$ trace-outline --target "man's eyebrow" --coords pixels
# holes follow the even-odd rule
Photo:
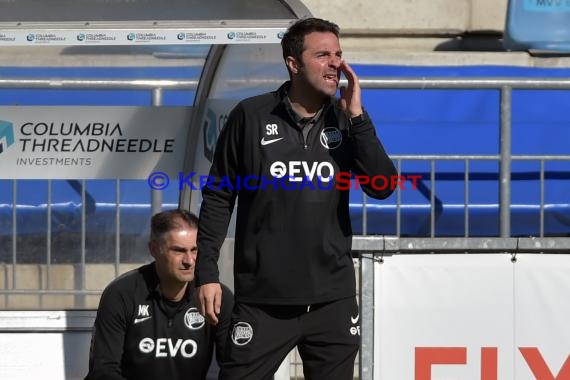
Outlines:
[[[168,249],[181,252],[197,250],[197,245],[193,245],[189,247],[187,247],[176,245],[170,245],[172,246],[168,246]]]
[[[171,250],[178,251],[183,252],[181,251],[185,251],[189,250],[185,247],[177,245],[172,245],[168,247]]]
[[[330,51],[331,50],[320,49],[322,50],[318,50],[314,53],[319,54],[325,53],[328,54],[337,54],[342,55],[342,50]]]

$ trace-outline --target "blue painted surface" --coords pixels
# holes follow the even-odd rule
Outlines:
[[[363,101],[389,154],[498,154],[499,145],[499,92],[494,90],[364,90]],[[570,98],[570,91],[530,91],[514,90],[513,94],[512,135],[512,154],[570,154],[570,115],[566,111]],[[114,181],[87,181],[87,227],[89,231],[112,234],[115,230],[115,204],[120,203],[122,233],[143,235],[148,227],[150,193],[147,181],[121,181],[120,200],[116,197]],[[569,69],[544,69],[494,66],[422,67],[358,65],[355,70],[362,76],[415,77],[532,77],[567,78],[570,74]],[[474,162],[470,164],[469,209],[469,235],[474,236],[498,236],[498,162]],[[464,200],[464,162],[437,162],[435,236],[463,236],[465,215]],[[146,91],[125,92],[95,91],[32,91],[0,90],[0,104],[133,105],[150,105],[150,93]],[[539,235],[539,164],[535,162],[513,162],[511,222],[513,236]],[[409,182],[401,193],[401,234],[408,236],[428,236],[430,232],[430,162],[408,161],[402,164],[402,174],[422,175],[418,190],[411,189]],[[567,236],[570,229],[570,162],[555,162],[546,165],[545,212],[545,235]],[[64,77],[171,78],[194,79],[200,74],[196,68],[74,69],[0,68],[0,76],[19,77]],[[45,181],[18,181],[16,200],[18,205],[17,227],[19,234],[45,232],[46,219],[47,185]],[[53,181],[52,231],[79,231],[81,210],[80,186],[74,181]],[[366,200],[367,234],[396,234],[396,199],[395,195],[384,201]],[[12,230],[12,181],[0,180],[0,236],[10,234]],[[362,192],[351,191],[351,213],[355,233],[362,233]],[[164,105],[191,105],[194,94],[186,91],[168,92],[164,94]],[[175,205],[178,199],[176,185],[171,185],[164,194],[164,202]]]

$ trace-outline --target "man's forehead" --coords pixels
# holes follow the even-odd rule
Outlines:
[[[195,237],[197,233],[197,229],[186,226],[186,227],[179,228],[171,230],[170,231],[166,233],[166,237],[169,238],[175,239],[182,238]]]
[[[314,32],[306,35],[304,41],[304,50],[318,51],[337,52],[341,52],[340,43],[337,37],[332,33],[326,33]]]

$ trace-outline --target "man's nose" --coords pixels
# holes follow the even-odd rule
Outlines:
[[[187,265],[192,265],[195,263],[196,259],[196,254],[192,252],[186,252],[183,256],[183,263]]]
[[[333,55],[329,60],[329,64],[334,67],[338,69],[340,67],[342,60],[343,59],[335,55]]]

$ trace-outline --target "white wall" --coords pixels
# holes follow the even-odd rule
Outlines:
[[[487,30],[502,31],[504,26],[508,0],[353,0],[349,2],[342,0],[303,0],[304,4],[313,14],[323,18],[334,20],[348,33],[384,34],[439,34],[460,33],[467,31]]]

